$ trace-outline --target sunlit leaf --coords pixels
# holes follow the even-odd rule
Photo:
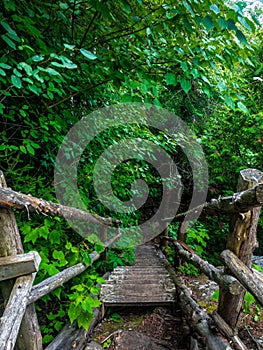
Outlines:
[[[22,87],[22,83],[20,78],[15,75],[12,75],[11,78],[11,80],[14,86],[20,89]]]
[[[81,48],[80,51],[84,56],[90,60],[94,60],[97,59],[97,56],[95,55],[91,52],[85,49]]]
[[[215,14],[219,14],[220,12],[220,10],[216,4],[212,4],[210,7],[210,8]]]
[[[191,82],[189,80],[183,79],[180,81],[180,84],[185,93],[188,93],[190,91],[191,87]]]

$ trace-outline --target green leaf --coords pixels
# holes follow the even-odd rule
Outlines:
[[[240,42],[244,44],[248,44],[247,40],[245,36],[241,31],[237,29],[236,31],[236,35]]]
[[[249,110],[247,108],[242,102],[238,102],[237,105],[238,108],[242,111],[247,114],[249,114]]]
[[[188,70],[188,68],[187,63],[183,62],[180,62],[182,68],[184,72]]]
[[[28,85],[29,90],[36,94],[36,95],[40,95],[39,94],[41,91],[42,90],[38,88],[34,85],[30,85],[29,87]]]
[[[64,47],[70,50],[74,50],[75,46],[76,45],[69,45],[64,43],[64,45],[63,43]]]
[[[180,81],[180,84],[185,93],[188,93],[191,88],[191,82],[189,80],[183,79]]]
[[[194,79],[198,78],[200,75],[199,71],[195,68],[193,69],[189,72],[193,75]]]
[[[22,83],[20,78],[15,75],[12,75],[11,78],[12,84],[16,87],[20,89],[22,87]]]
[[[216,4],[212,4],[211,6],[210,4],[210,10],[214,12],[215,14],[219,14],[220,12],[220,10]]]
[[[9,65],[4,63],[0,63],[0,67],[4,69],[10,69],[13,68]]]
[[[39,236],[44,238],[47,239],[49,235],[49,231],[48,227],[43,225],[43,227],[42,225],[39,229]]]
[[[174,73],[168,73],[164,75],[166,82],[167,85],[176,85],[176,77]]]
[[[192,9],[192,8],[189,3],[185,0],[183,2],[184,6],[190,13],[194,18],[195,14],[193,10]]]
[[[13,49],[16,49],[16,44],[5,35],[1,35],[2,39]]]
[[[54,61],[52,61],[51,64],[57,67],[72,69],[76,69],[77,67],[77,65],[72,62],[63,62],[62,64]]]
[[[81,47],[80,51],[84,56],[90,60],[94,60],[97,59],[97,56],[95,55],[91,52],[82,48]]]
[[[26,154],[27,152],[26,148],[24,147],[26,146],[21,145],[20,148],[21,152],[22,152]]]
[[[60,75],[60,73],[55,70],[51,68],[47,68],[46,71],[48,73],[51,75],[57,76],[55,75]]]
[[[20,72],[15,68],[13,71],[14,74],[18,77],[22,77],[23,76],[21,72]]]
[[[27,233],[24,239],[25,244],[26,242],[30,242],[35,243],[38,237],[38,230],[36,229],[31,230],[28,234]]]
[[[232,20],[234,19],[228,19],[227,22],[227,26],[229,30],[235,30],[236,32],[237,28],[234,21]]]
[[[28,151],[29,154],[34,155],[35,155],[35,151],[34,148],[32,148],[30,144],[27,144],[26,147]]]
[[[223,30],[227,28],[228,27],[228,23],[227,22],[224,18],[220,17],[218,20],[219,28],[220,26],[221,30]]]
[[[230,96],[226,96],[225,99],[226,104],[232,109],[235,109],[235,104],[231,97]]]
[[[241,25],[250,31],[252,31],[252,29],[248,23],[247,22],[245,18],[241,16],[238,16],[238,20],[241,24]]]
[[[1,24],[7,32],[11,34],[15,34],[16,36],[16,33],[6,22],[2,21]]]
[[[71,323],[78,318],[79,315],[81,314],[82,310],[81,304],[76,305],[75,303],[71,303],[68,311],[68,315]]]
[[[32,60],[35,62],[40,62],[44,60],[44,56],[42,55],[36,55],[32,57]]]
[[[0,75],[5,76],[6,76],[6,72],[4,70],[0,69]]]
[[[209,30],[213,29],[215,25],[211,17],[212,16],[206,16],[202,21],[202,22],[206,28],[208,30]]]

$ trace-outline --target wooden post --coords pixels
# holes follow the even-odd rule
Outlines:
[[[233,252],[244,264],[250,267],[251,263],[252,254],[257,245],[257,239],[256,234],[260,208],[258,207],[247,212],[234,215],[230,227],[230,231],[227,242],[227,246],[226,248]],[[236,330],[240,314],[243,308],[244,298],[244,291],[238,295],[232,295],[221,287],[220,288],[218,311],[219,315],[224,319],[233,330]],[[258,184],[263,182],[263,173],[256,169],[245,169],[240,172],[237,191],[240,192],[252,188]],[[225,268],[225,274],[231,274],[231,271],[227,268]]]
[[[23,254],[23,248],[17,225],[13,211],[8,209],[0,208],[0,257],[12,256],[19,254]],[[42,339],[36,314],[33,303],[27,307],[27,308],[22,321],[16,344],[19,350],[38,350],[42,349]],[[14,286],[15,280],[10,280],[6,281],[0,282],[0,288],[3,296],[6,301],[8,300]],[[0,187],[7,188],[6,183],[2,171],[0,171]]]

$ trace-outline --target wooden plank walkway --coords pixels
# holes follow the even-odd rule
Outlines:
[[[154,246],[150,244],[145,244],[147,245],[138,246],[135,251],[136,257],[134,265],[130,266],[117,267],[111,274],[108,280],[101,286],[100,299],[106,306],[132,306],[136,304],[137,306],[168,305],[175,302],[175,286],[168,273],[161,261]]]

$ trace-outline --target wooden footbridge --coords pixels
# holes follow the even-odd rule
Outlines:
[[[83,328],[79,329],[76,322],[71,325],[66,325],[45,350],[83,350],[96,322],[104,316],[103,306],[149,306],[178,305],[189,327],[189,335],[192,349],[197,349],[203,344],[210,350],[249,350],[238,336],[238,321],[242,309],[245,290],[249,291],[258,303],[263,307],[263,275],[251,268],[251,257],[257,241],[256,237],[257,225],[263,200],[263,173],[255,169],[241,170],[237,194],[206,203],[203,210],[206,215],[222,213],[230,216],[234,224],[227,238],[227,249],[220,254],[225,268],[224,272],[202,259],[184,244],[171,240],[178,257],[183,260],[196,266],[212,280],[219,284],[220,294],[218,309],[209,316],[192,296],[181,275],[176,272],[165,258],[158,252],[153,243],[137,246],[135,264],[131,266],[117,267],[110,275],[109,279],[102,285],[100,297],[103,304],[101,310],[94,309],[94,319],[88,331]],[[105,249],[109,247],[121,237],[119,221],[109,218],[103,218],[78,209],[63,206],[11,190],[7,186],[2,172],[0,171],[0,289],[5,307],[0,318],[0,350],[43,350],[42,338],[34,305],[36,301],[86,270],[91,266],[83,261],[67,268],[33,286],[33,282],[38,269],[40,259],[38,253],[24,254],[22,242],[14,215],[13,209],[26,210],[28,214],[32,212],[39,214],[60,217],[65,219],[74,217],[81,222],[90,222],[117,227],[118,234],[105,243]],[[91,264],[101,258],[100,254],[95,251],[90,254]],[[253,338],[253,342],[260,348],[257,341]]]
[[[174,303],[176,290],[175,285],[163,264],[153,244],[148,244],[146,245],[137,246],[135,263],[133,266],[124,266],[115,268],[106,283],[102,285],[100,296],[100,300],[104,303],[105,306],[133,306],[170,305]]]

